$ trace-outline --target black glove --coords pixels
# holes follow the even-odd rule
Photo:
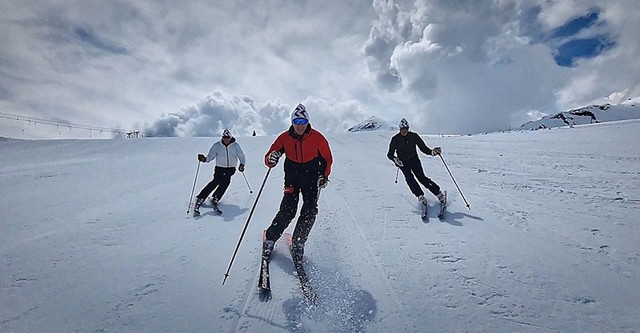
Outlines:
[[[434,147],[432,150],[432,156],[440,155],[442,152],[442,151],[441,147]]]
[[[275,167],[277,165],[278,161],[282,154],[278,151],[272,151],[268,156],[268,161],[267,166],[271,168]]]
[[[324,175],[320,175],[317,182],[317,185],[319,189],[324,189],[328,184],[329,180]]]
[[[244,164],[240,164],[238,168],[239,172],[244,172],[245,169]]]
[[[394,157],[393,160],[394,163],[397,167],[402,168],[404,165],[402,161],[397,157]]]
[[[206,162],[206,158],[205,155],[201,154],[198,154],[198,160],[201,162]]]

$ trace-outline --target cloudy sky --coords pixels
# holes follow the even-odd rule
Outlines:
[[[474,133],[516,127],[534,117],[592,103],[618,103],[640,95],[640,49],[637,41],[640,34],[640,7],[635,0],[495,0],[491,1],[427,0],[304,0],[294,1],[276,0],[192,1],[138,0],[88,1],[0,0],[0,111],[4,113],[112,128],[141,129],[148,135],[218,135],[224,127],[238,135],[279,133],[288,126],[290,112],[300,101],[308,107],[313,126],[324,132],[339,132],[373,115],[395,124],[404,116],[418,133]],[[0,133],[11,124],[10,119],[0,119]]]

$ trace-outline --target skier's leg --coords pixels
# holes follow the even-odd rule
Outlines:
[[[425,175],[420,161],[418,158],[416,163],[411,165],[412,170],[419,182],[423,185],[432,193],[437,197],[440,192],[440,187],[431,179]]]
[[[206,199],[209,194],[219,185],[220,181],[220,171],[219,173],[218,168],[217,166],[214,170],[214,176],[212,180],[204,187],[196,197],[202,199]]]
[[[421,189],[414,176],[409,165],[405,165],[404,167],[400,168],[405,178],[406,182],[409,187],[411,192],[417,197],[418,197],[424,194],[423,190]]]
[[[221,174],[220,178],[220,182],[218,186],[213,195],[214,199],[215,197],[215,202],[218,202],[222,197],[230,184],[232,175],[236,172],[234,168],[224,168],[224,170]]]
[[[286,186],[284,190],[284,194],[278,211],[271,224],[266,231],[266,239],[274,242],[281,237],[282,234],[296,214],[299,200],[299,196],[300,190],[292,186]]]
[[[218,183],[216,179],[214,179],[208,183],[200,192],[196,197],[199,198],[206,199],[206,198],[218,185]]]
[[[318,190],[317,185],[314,181],[314,184],[310,184],[306,189],[302,191],[303,203],[302,209],[292,236],[292,252],[295,260],[299,261],[302,260],[304,252],[304,247],[310,232],[315,222],[318,211],[317,200],[318,202]]]

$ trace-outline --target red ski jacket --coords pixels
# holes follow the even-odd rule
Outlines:
[[[268,157],[271,152],[278,151],[286,155],[284,167],[285,173],[289,171],[297,173],[305,173],[318,171],[318,175],[324,175],[327,179],[331,171],[332,161],[332,154],[327,140],[321,133],[313,129],[310,124],[302,137],[298,136],[295,132],[292,125],[287,132],[286,130],[278,136],[265,155],[264,160],[265,165],[269,167]]]

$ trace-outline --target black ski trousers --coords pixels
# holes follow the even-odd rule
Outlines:
[[[221,199],[230,184],[232,175],[234,174],[236,170],[235,167],[230,167],[228,168],[216,166],[214,170],[214,175],[213,180],[208,183],[201,191],[197,196],[197,198],[206,199],[209,194],[215,189],[213,196],[219,200]]]
[[[293,244],[292,245],[295,255],[301,259],[303,255],[304,245],[313,226],[318,212],[318,208],[317,204],[319,193],[317,185],[317,175],[311,173],[303,175],[295,175],[291,177],[285,176],[285,184],[283,197],[279,209],[270,226],[266,231],[266,240],[274,241],[278,240],[294,218],[297,212],[300,195],[302,195],[303,203],[297,222],[292,235]]]
[[[405,178],[406,182],[410,189],[413,194],[418,197],[424,194],[422,189],[416,180],[416,178],[423,185],[432,193],[437,196],[440,191],[440,187],[434,182],[424,174],[421,162],[417,155],[408,161],[403,161],[404,165],[400,170],[401,170]]]

